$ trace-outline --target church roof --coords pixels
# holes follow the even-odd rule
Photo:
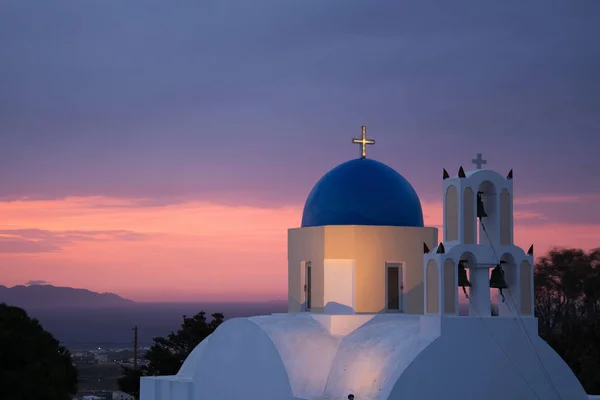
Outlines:
[[[358,158],[344,163],[331,170],[320,179],[313,188],[306,201],[303,213],[301,226],[306,227],[332,225],[356,225],[424,227],[422,207],[417,193],[408,181],[401,175],[389,166],[375,160],[364,158]]]
[[[588,396],[566,363],[538,336],[528,337],[530,331],[535,331],[538,322],[532,318],[523,321],[523,326],[507,318],[490,318],[484,321],[480,318],[466,317],[455,318],[449,317],[387,314],[328,316],[309,313],[294,313],[231,319],[226,321],[191,353],[177,375],[164,377],[143,377],[141,381],[141,398],[145,400],[176,400],[195,396],[204,399],[345,399],[352,392],[357,400],[364,399],[390,400],[395,399],[479,399],[494,400],[517,399],[544,399],[587,400]],[[349,325],[353,326],[341,335],[339,330]],[[357,328],[350,322],[363,321]]]

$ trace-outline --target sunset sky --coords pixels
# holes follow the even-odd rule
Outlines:
[[[487,2],[314,0],[310,1],[257,0],[249,1],[36,1],[8,0],[0,4],[0,284],[11,286],[34,281],[113,292],[138,301],[251,300],[287,298],[286,229],[300,225],[302,207],[312,186],[329,169],[360,154],[350,139],[359,136],[362,123],[378,144],[369,148],[368,155],[393,167],[411,182],[421,197],[427,225],[441,225],[441,168],[453,174],[481,151],[488,166],[504,174],[514,168],[516,227],[516,243],[525,248],[534,242],[538,257],[553,246],[600,248],[600,180],[598,176],[600,140],[600,2],[518,1]]]

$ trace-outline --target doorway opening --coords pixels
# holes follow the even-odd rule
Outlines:
[[[403,312],[403,292],[404,288],[403,283],[403,277],[402,264],[398,263],[386,263],[386,312]]]
[[[312,271],[311,262],[309,261],[305,263],[306,267],[306,282],[305,286],[306,296],[306,311],[310,311],[311,307],[312,287]]]

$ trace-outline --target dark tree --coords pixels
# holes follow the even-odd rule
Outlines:
[[[77,371],[73,365],[71,355],[49,332],[45,331],[38,321],[29,317],[23,309],[0,303],[0,399],[7,400],[37,399],[58,400],[70,400],[77,391]]]
[[[535,311],[538,318],[540,335],[567,363],[577,376],[588,393],[600,393],[600,376],[597,372],[600,368],[600,248],[587,253],[579,249],[553,249],[536,264],[534,276],[535,286]]]
[[[208,322],[205,312],[201,312],[192,317],[183,316],[183,322],[180,328],[176,333],[172,332],[165,337],[157,337],[153,339],[154,343],[145,355],[148,365],[141,367],[137,372],[130,368],[124,368],[123,377],[118,381],[120,390],[135,396],[139,396],[140,377],[146,375],[156,376],[159,375],[173,375],[178,372],[186,358],[199,343],[210,335],[224,320],[223,314],[219,313],[212,314],[212,319]]]
[[[139,399],[140,385],[140,378],[144,375],[144,371],[141,369],[136,369],[125,367],[123,367],[123,374],[118,380],[118,386],[120,390],[133,396],[137,399]]]

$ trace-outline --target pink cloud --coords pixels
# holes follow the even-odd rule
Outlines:
[[[515,197],[514,202],[515,205],[529,205],[545,203],[566,204],[578,203],[596,200],[600,200],[600,195],[594,194],[570,195],[557,195],[547,194],[549,195],[544,195],[521,197]]]
[[[218,205],[199,201],[153,203],[149,201],[90,197],[75,197],[61,200],[19,201],[0,203],[0,252],[3,240],[20,240],[28,246],[54,246],[51,252],[32,252],[32,248],[22,248],[20,253],[0,253],[0,283],[9,285],[22,284],[31,280],[45,280],[61,286],[82,287],[101,292],[111,291],[136,300],[172,301],[286,298],[287,285],[287,228],[300,226],[301,207],[266,208]],[[587,249],[600,246],[600,225],[556,224],[549,216],[532,209],[539,200],[528,202],[525,198],[516,212],[515,242],[525,248],[534,242],[538,256],[555,246],[581,247]],[[425,221],[428,226],[441,226],[442,212],[441,203],[423,203]]]

